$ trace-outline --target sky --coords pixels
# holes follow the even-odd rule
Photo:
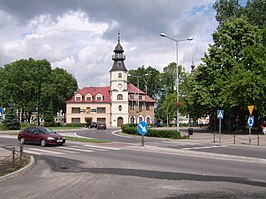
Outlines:
[[[118,32],[120,32],[120,40],[126,57],[125,65],[128,70],[144,66],[145,68],[152,66],[161,72],[170,62],[176,62],[176,42],[160,36],[161,32],[178,40],[194,37],[192,41],[183,41],[178,43],[179,64],[183,66],[190,72],[192,60],[197,67],[212,41],[212,34],[216,29],[218,25],[215,19],[215,11],[213,7],[215,0],[102,0],[0,0],[0,67],[20,59],[27,59],[32,58],[37,60],[46,59],[51,63],[52,68],[60,67],[66,70],[76,78],[80,89],[86,86],[109,86],[109,72],[113,64],[112,55],[117,42]]]

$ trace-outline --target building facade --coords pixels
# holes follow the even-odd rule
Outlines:
[[[85,87],[82,89],[77,91],[71,99],[66,102],[66,123],[80,123],[101,122],[110,127],[118,127],[124,124],[131,123],[137,123],[141,121],[145,121],[149,124],[153,123],[154,119],[154,105],[156,101],[152,99],[144,92],[132,84],[128,84],[128,72],[124,63],[125,57],[123,54],[124,51],[120,43],[120,38],[118,34],[118,42],[113,52],[115,53],[112,57],[113,65],[110,71],[110,86],[102,87]]]

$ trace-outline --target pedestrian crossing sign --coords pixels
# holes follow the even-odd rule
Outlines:
[[[217,118],[219,119],[223,119],[224,114],[224,110],[217,110]]]

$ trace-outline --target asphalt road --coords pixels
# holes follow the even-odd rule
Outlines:
[[[194,151],[213,153],[219,154],[232,155],[244,157],[258,158],[262,159],[266,159],[266,147],[253,146],[243,145],[241,146],[237,145],[233,145],[219,144],[211,142],[202,144],[203,143],[190,143],[189,140],[178,140],[162,139],[147,137],[145,137],[145,145],[150,146],[156,146],[166,148],[178,149]],[[133,136],[121,134],[116,134],[112,133],[115,129],[109,130],[84,129],[86,130],[77,131],[76,133],[81,136],[94,138],[101,139],[111,140],[116,142],[129,143],[133,143],[137,145],[141,145],[141,136]],[[212,137],[212,135],[209,136]]]
[[[26,173],[23,173],[19,176],[10,180],[0,183],[1,189],[1,198],[61,198],[94,198],[125,198],[129,199],[134,198],[152,199],[189,198],[266,198],[266,160],[255,158],[244,158],[240,155],[234,156],[219,152],[212,153],[208,150],[213,150],[230,151],[231,149],[226,146],[220,148],[203,145],[193,145],[185,143],[177,144],[169,140],[160,140],[152,139],[146,142],[145,147],[141,147],[139,143],[139,138],[116,138],[113,139],[130,139],[131,143],[119,142],[100,144],[69,142],[65,146],[53,147],[41,147],[37,145],[25,145],[24,150],[34,155],[37,161],[36,166]],[[18,146],[18,142],[14,139],[8,139],[0,138],[0,146],[7,148],[14,146]],[[98,131],[88,135],[102,136],[106,138],[115,136],[108,131]],[[251,153],[256,153],[256,149]]]

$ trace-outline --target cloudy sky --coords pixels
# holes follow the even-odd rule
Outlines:
[[[217,27],[213,6],[214,0],[90,0],[0,0],[0,66],[7,64],[20,59],[27,59],[31,57],[35,59],[46,59],[51,63],[53,68],[57,67],[64,68],[76,78],[80,88],[87,86],[102,86],[109,85],[109,71],[113,65],[112,57],[113,51],[117,43],[117,33],[121,32],[121,43],[126,57],[125,64],[128,70],[137,68],[144,65],[145,67],[152,66],[160,71],[170,63],[176,60],[175,42],[159,36],[162,31],[169,36],[178,39],[193,37],[193,41],[179,42],[179,63],[189,70],[193,58],[197,67],[212,40],[212,34]]]

